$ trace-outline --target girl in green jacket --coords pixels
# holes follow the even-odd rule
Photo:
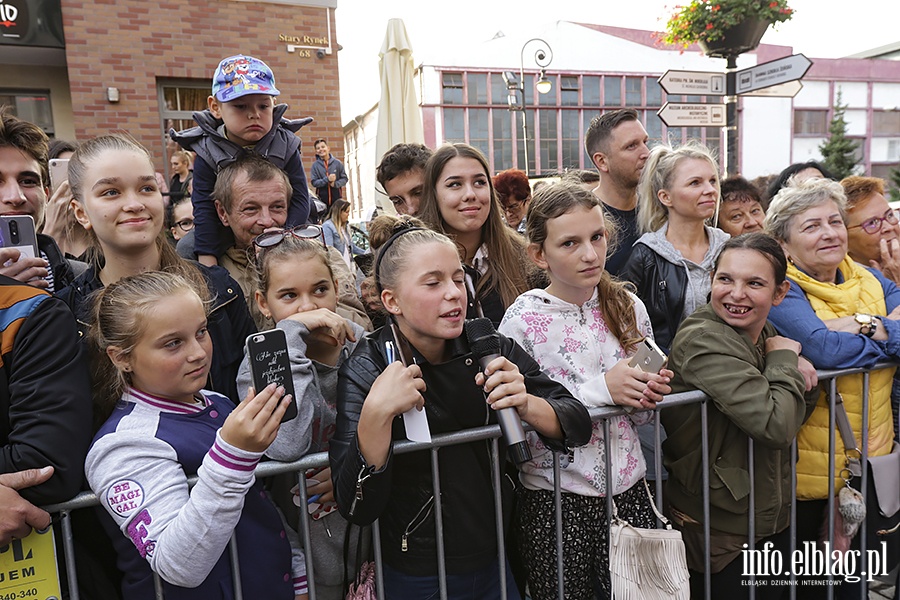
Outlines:
[[[805,400],[804,394],[818,383],[811,363],[800,357],[801,343],[777,335],[767,318],[771,307],[781,302],[787,292],[786,259],[777,241],[763,234],[751,233],[728,240],[716,262],[712,277],[711,302],[683,321],[674,339],[669,364],[675,375],[671,385],[675,393],[699,388],[712,399],[708,406],[710,547],[705,549],[703,530],[703,495],[700,403],[674,407],[660,413],[669,438],[663,443],[664,462],[671,475],[666,486],[674,523],[683,531],[691,577],[692,597],[704,597],[704,553],[709,551],[712,598],[746,598],[749,594],[749,576],[745,575],[742,553],[748,542],[750,481],[748,438],[754,441],[755,548],[781,552],[783,560],[790,556],[788,532],[791,494],[790,445],[815,399]],[[789,587],[756,586],[756,598],[782,598]]]

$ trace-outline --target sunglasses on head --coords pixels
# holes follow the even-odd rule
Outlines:
[[[309,224],[305,224],[288,229],[277,229],[264,232],[255,237],[252,242],[255,247],[262,249],[268,249],[277,246],[288,237],[294,237],[300,239],[320,239],[323,247],[327,247],[325,240],[323,229],[319,225]]]

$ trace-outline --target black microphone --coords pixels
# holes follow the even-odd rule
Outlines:
[[[465,332],[472,352],[476,357],[483,372],[491,361],[500,356],[500,338],[491,321],[484,317],[470,320],[465,323]],[[510,454],[516,464],[531,460],[532,456],[525,437],[525,433],[520,418],[515,408],[508,407],[496,411],[498,421],[504,438],[508,446]]]

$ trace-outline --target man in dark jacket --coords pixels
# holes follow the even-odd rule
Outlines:
[[[321,138],[316,140],[314,146],[316,155],[316,159],[312,167],[310,180],[316,190],[318,198],[330,208],[334,201],[342,198],[341,188],[347,185],[348,179],[343,164],[332,156],[326,140]]]
[[[0,357],[0,546],[5,545],[12,536],[21,537],[30,533],[31,526],[46,527],[50,521],[33,506],[62,502],[75,496],[81,488],[84,462],[91,436],[91,399],[88,369],[72,315],[61,300],[33,287],[0,275],[0,346],[2,350]],[[46,467],[53,469],[39,472],[18,473]]]
[[[48,137],[37,125],[17,118],[7,111],[1,111],[0,116],[0,215],[26,215],[32,217],[36,230],[40,230],[44,220],[44,212],[49,194],[48,149]],[[9,247],[0,247],[0,274],[51,292],[61,289],[70,283],[78,275],[73,265],[82,270],[85,265],[76,261],[68,262],[52,237],[37,234],[39,256],[31,256],[25,251]]]

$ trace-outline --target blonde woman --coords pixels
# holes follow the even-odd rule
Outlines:
[[[323,224],[323,230],[327,246],[333,247],[340,253],[348,267],[353,269],[352,256],[364,254],[365,250],[353,244],[349,229],[350,203],[345,200],[335,200],[331,207],[327,218]]]
[[[643,170],[638,187],[638,227],[643,234],[636,243],[619,277],[635,284],[637,293],[648,309],[656,341],[664,350],[668,350],[680,322],[707,302],[710,289],[710,275],[719,252],[729,237],[725,232],[706,225],[706,221],[714,216],[718,207],[720,194],[718,165],[709,150],[700,144],[691,143],[681,147],[657,146],[652,150]]]

